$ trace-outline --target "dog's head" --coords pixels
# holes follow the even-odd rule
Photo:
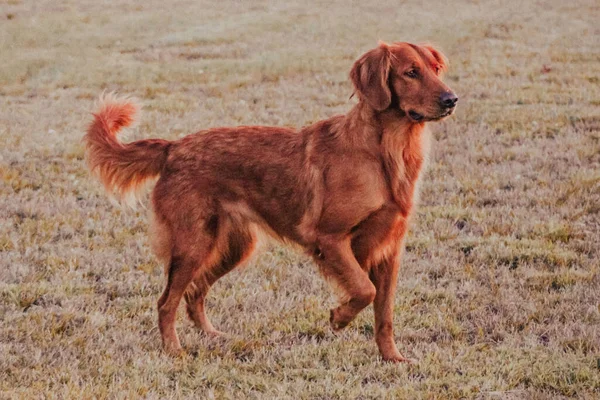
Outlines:
[[[381,43],[378,47],[366,53],[356,61],[350,73],[350,77],[360,98],[377,111],[383,111],[393,107],[399,109],[414,122],[421,122],[441,119],[453,113],[459,98],[441,80],[441,74],[446,70],[446,60],[442,53],[430,46],[419,46],[407,43],[397,43],[389,44]]]

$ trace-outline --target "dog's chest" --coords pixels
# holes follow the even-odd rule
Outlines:
[[[389,192],[381,162],[373,158],[355,156],[353,157],[342,157],[338,160],[331,160],[330,166],[325,175],[325,189],[322,215],[319,224],[320,231],[339,232],[348,231],[378,209],[389,200]]]
[[[419,180],[421,173],[425,166],[428,158],[430,146],[430,132],[426,129],[422,128],[403,132],[403,135],[385,132],[382,141],[382,150],[384,166],[388,180],[389,189],[395,202],[400,208],[403,214],[408,215],[411,211],[413,206],[416,201],[416,195],[418,191]]]

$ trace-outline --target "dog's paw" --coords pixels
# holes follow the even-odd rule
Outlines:
[[[331,328],[334,332],[338,332],[346,327],[349,323],[349,321],[345,321],[341,320],[341,321],[338,313],[338,309],[337,308],[335,309],[331,309],[330,312],[330,324]]]
[[[400,354],[393,354],[395,355],[386,356],[382,356],[382,358],[384,362],[397,363],[405,363],[410,365],[414,365],[418,363],[418,360],[404,357]]]
[[[222,337],[224,338],[228,336],[226,333],[215,329],[211,329],[213,330],[205,330],[203,331],[206,336],[213,337]]]
[[[186,356],[187,354],[184,349],[180,347],[164,346],[163,351],[169,356],[173,358],[181,358]]]

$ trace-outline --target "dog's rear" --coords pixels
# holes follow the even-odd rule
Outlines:
[[[164,140],[156,139],[143,140],[125,144],[118,140],[117,135],[122,128],[133,124],[138,107],[134,101],[126,98],[118,98],[112,94],[108,94],[101,97],[99,111],[94,114],[94,120],[90,125],[84,138],[87,152],[87,158],[90,169],[98,176],[108,192],[120,200],[127,202],[134,200],[139,191],[147,181],[158,176],[166,160],[170,143]]]

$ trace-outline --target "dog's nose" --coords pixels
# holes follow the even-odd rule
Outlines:
[[[440,100],[441,105],[446,108],[453,108],[456,104],[458,100],[458,97],[452,92],[446,92],[441,95]]]

